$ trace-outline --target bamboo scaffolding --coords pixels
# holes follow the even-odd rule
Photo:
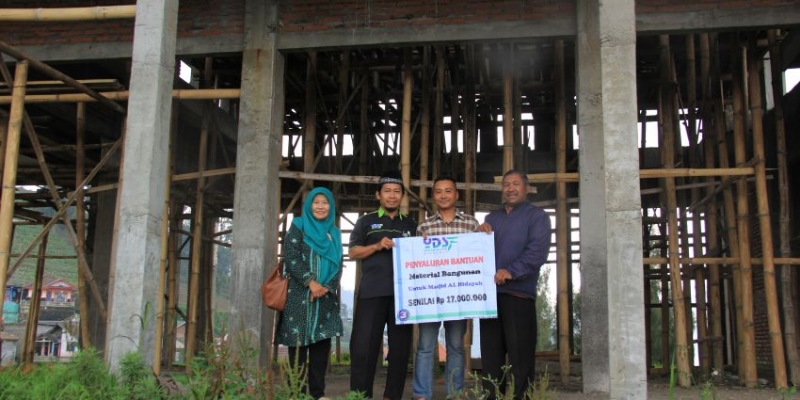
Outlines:
[[[4,166],[3,170],[0,209],[0,306],[5,300],[5,291],[7,280],[13,273],[13,268],[9,271],[10,257],[13,234],[13,225],[16,179],[22,123],[24,112],[24,99],[28,70],[28,64],[25,60],[17,63],[15,73],[13,95],[15,100],[12,104],[9,115],[9,120],[5,143]]]
[[[745,387],[755,387],[757,383],[754,322],[753,318],[753,297],[752,266],[749,261],[751,252],[750,246],[748,186],[746,180],[738,180],[736,187],[736,210],[740,257],[743,261],[739,264],[741,271],[741,277],[737,299],[737,306],[741,303],[741,320],[737,322],[741,325],[741,335],[738,339],[740,344],[740,357],[739,362],[743,367],[740,379]],[[741,46],[735,39],[732,61],[733,76],[732,86],[734,128],[734,152],[736,165],[740,165],[745,162],[746,156],[745,136],[746,132],[745,97],[745,72],[744,65],[746,58],[746,47]]]
[[[568,226],[567,183],[562,181],[557,181],[556,186],[557,203],[556,208],[556,256],[557,278],[557,300],[558,348],[561,384],[568,384],[570,375],[571,333],[571,318],[570,307],[572,291],[569,279],[569,267],[568,248],[570,244],[567,230]],[[556,173],[566,173],[566,106],[564,60],[564,40],[555,40],[555,62],[554,69],[556,113],[555,117],[556,123],[555,131],[556,139]]]
[[[24,347],[22,359],[22,364],[29,367],[33,366],[38,324],[39,320],[41,299],[45,262],[44,256],[47,248],[49,234],[46,234],[40,243],[38,252],[39,258],[36,264],[36,268],[33,293],[31,295],[31,301],[29,307],[29,313],[26,325]]]
[[[703,120],[703,149],[706,168],[713,168],[715,164],[714,144],[716,140],[716,125],[723,122],[715,119],[712,111],[711,90],[709,83],[711,70],[710,59],[710,51],[709,34],[699,34],[701,61],[702,102]],[[710,335],[716,337],[722,337],[722,312],[720,294],[720,265],[716,263],[708,263],[708,296],[709,300],[708,317],[710,324]],[[707,239],[706,255],[719,254],[718,217],[717,197],[713,186],[706,186],[707,194],[710,199],[705,208]],[[713,341],[708,344],[712,361],[711,366],[717,371],[721,371],[724,366],[723,350],[721,342]],[[707,177],[706,182],[713,185],[714,178]]]
[[[136,10],[136,5],[120,5],[118,6],[76,7],[72,8],[12,8],[0,9],[0,21],[5,22],[51,22],[104,20],[131,19],[135,18]]]
[[[50,173],[43,153],[41,147],[38,136],[28,115],[23,109],[22,117],[24,126],[36,155],[37,162],[40,170],[44,178],[53,203],[57,205],[61,205],[61,197]],[[95,293],[100,293],[94,280],[89,268],[84,247],[80,244],[80,240],[73,227],[70,219],[66,214],[62,214],[61,218],[71,244],[75,250],[78,257],[78,268]],[[12,85],[12,79],[8,71],[0,56],[0,71],[8,85]],[[105,314],[101,310],[101,316],[105,319]]]
[[[411,68],[412,61],[410,48],[404,48],[403,90],[402,118],[401,129],[401,137],[400,160],[401,175],[405,187],[410,187],[411,175],[411,124],[412,98],[414,83],[414,77]],[[403,196],[401,202],[401,212],[408,215],[409,209],[409,196]]]
[[[56,213],[45,225],[42,230],[22,252],[14,264],[8,271],[7,276],[11,277],[16,270],[30,253],[33,247],[37,245],[42,238],[56,223],[72,204],[77,196],[77,192],[73,192],[61,205]],[[79,186],[85,186],[91,181],[119,147],[121,146],[123,138],[119,138],[115,143],[104,156],[97,165],[81,183]],[[105,315],[105,303],[96,286],[89,285],[101,310],[101,315]],[[93,281],[93,276],[87,273],[87,279],[89,282]],[[6,275],[0,274],[0,279],[4,279]],[[1,267],[0,272],[4,272]],[[6,186],[4,184],[4,191]]]
[[[77,248],[85,249],[86,231],[86,219],[84,195],[82,186],[78,186],[85,176],[85,144],[84,146],[86,126],[85,121],[86,110],[85,103],[78,103],[76,110],[76,172],[75,176],[76,192],[76,201],[75,205],[76,213],[76,224]],[[87,288],[87,280],[85,274],[79,266],[78,271],[79,307],[81,317],[80,322],[80,341],[83,349],[89,348],[91,344],[91,340],[88,317],[89,313],[88,293]]]
[[[776,390],[788,389],[787,381],[783,339],[781,331],[780,313],[777,295],[777,286],[775,274],[775,265],[773,257],[773,242],[770,217],[770,212],[767,194],[766,169],[766,160],[764,144],[762,91],[760,67],[762,62],[760,57],[751,57],[749,61],[748,76],[748,87],[752,125],[752,138],[754,158],[760,161],[755,166],[756,196],[758,215],[761,237],[763,264],[763,275],[767,309],[768,325],[773,364],[773,370]]]
[[[780,254],[784,259],[791,255],[791,242],[790,211],[786,133],[782,99],[783,81],[781,65],[782,56],[781,47],[777,41],[780,32],[776,30],[768,30],[772,73],[772,93],[774,97],[773,115],[775,120],[776,148],[778,172],[779,210],[779,228]],[[788,362],[790,382],[796,386],[800,383],[800,357],[797,350],[796,326],[795,309],[792,297],[792,286],[796,275],[789,265],[779,265],[779,271],[781,278],[781,305],[784,328],[783,332],[786,345],[786,357]]]
[[[93,98],[108,107],[124,115],[126,113],[126,109],[109,99],[100,95],[92,89],[55,69],[37,60],[32,58],[1,40],[0,41],[0,52],[5,53],[19,60],[27,60],[31,67],[46,75],[63,82],[81,92]]]
[[[689,367],[686,320],[683,289],[682,287],[680,265],[678,261],[679,252],[678,239],[677,202],[674,177],[669,176],[664,178],[663,184],[665,190],[668,226],[668,247],[670,280],[672,289],[673,309],[675,325],[675,341],[677,374],[678,384],[682,387],[687,387],[691,385],[690,377],[692,372]],[[673,77],[670,53],[669,36],[661,35],[661,42],[661,100],[658,115],[661,122],[661,134],[663,138],[664,157],[663,162],[665,168],[674,168],[675,135],[673,116],[676,111],[672,107],[674,100],[673,83],[671,77]]]

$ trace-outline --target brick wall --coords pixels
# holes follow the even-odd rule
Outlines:
[[[134,23],[133,19],[121,20],[73,22],[5,22],[0,25],[0,39],[12,45],[21,46],[54,45],[73,43],[96,43],[132,41]],[[209,37],[224,34],[239,34],[243,33],[244,9],[244,0],[180,0],[178,38],[197,37]],[[136,0],[54,0],[42,1],[20,0],[3,0],[2,8],[26,8],[87,7],[136,4]]]

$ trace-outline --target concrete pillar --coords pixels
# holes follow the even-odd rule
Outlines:
[[[263,306],[259,293],[260,284],[276,260],[277,230],[276,221],[279,211],[279,197],[280,181],[277,174],[280,162],[284,112],[284,57],[276,49],[278,14],[278,0],[245,0],[245,47],[243,61],[237,148],[232,250],[231,311],[228,327],[232,343],[248,342],[248,346],[260,349],[259,363],[264,366],[270,358],[273,319],[274,313]],[[233,349],[239,353],[247,349]]]
[[[578,32],[576,44],[578,107],[578,126],[580,137],[580,217],[582,304],[582,368],[584,392],[605,392],[612,399],[647,399],[643,291],[641,216],[637,130],[637,107],[635,49],[636,38],[634,0],[588,0],[577,2],[577,22]]]
[[[118,227],[112,249],[110,308],[106,352],[107,361],[112,370],[116,370],[121,359],[127,352],[140,351],[148,363],[152,362],[155,348],[155,321],[158,287],[162,211],[165,199],[165,183],[167,175],[168,151],[175,56],[178,0],[138,0],[136,10],[128,115],[119,193]]]

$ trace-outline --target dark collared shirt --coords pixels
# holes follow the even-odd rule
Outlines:
[[[417,224],[411,217],[399,213],[393,218],[389,217],[382,208],[362,216],[357,221],[350,235],[349,248],[361,246],[368,246],[379,242],[383,237],[394,238],[414,236],[417,230]],[[358,298],[369,298],[394,295],[393,288],[393,263],[391,250],[382,250],[374,253],[361,261],[362,275],[359,285]]]
[[[498,293],[505,293],[519,295],[536,299],[538,279],[541,267],[547,260],[551,243],[551,228],[550,219],[545,211],[529,202],[525,202],[513,208],[509,214],[504,207],[491,212],[484,221],[490,224],[494,233],[496,269],[507,269],[513,278],[504,284],[497,286]]]

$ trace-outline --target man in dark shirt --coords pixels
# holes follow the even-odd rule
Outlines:
[[[402,400],[413,333],[413,325],[395,325],[392,256],[393,238],[414,236],[417,229],[416,221],[400,212],[399,207],[405,190],[399,175],[394,172],[381,177],[376,195],[381,208],[359,218],[350,234],[349,258],[361,261],[362,276],[359,285],[350,345],[351,359],[350,390],[364,393],[367,398],[371,398],[378,357],[382,347],[384,326],[388,324],[388,369],[383,399]]]
[[[535,380],[534,368],[537,337],[536,305],[537,284],[541,266],[546,262],[551,242],[551,228],[550,219],[546,212],[527,201],[528,187],[527,174],[517,170],[510,170],[504,174],[502,182],[503,207],[491,212],[477,230],[484,232],[494,232],[496,272],[498,319],[481,319],[480,324],[482,370],[484,377],[499,382],[501,390],[506,387],[502,369],[507,355],[511,373],[514,378],[514,399],[522,399],[529,387]],[[494,391],[490,389],[490,398],[494,399]]]

